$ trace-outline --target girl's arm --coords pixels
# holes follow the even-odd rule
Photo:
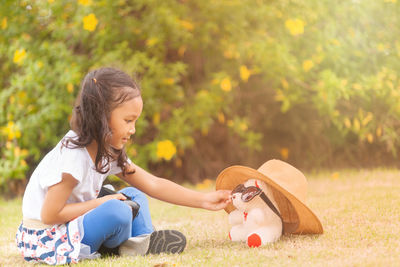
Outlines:
[[[110,199],[120,199],[125,200],[126,198],[121,194],[108,195],[103,197],[79,203],[74,203],[68,204],[66,203],[74,188],[78,182],[72,175],[63,172],[61,182],[49,187],[45,197],[41,212],[41,221],[45,224],[59,224],[68,222],[105,202]]]
[[[121,173],[117,175],[122,179],[152,197],[174,204],[211,210],[219,210],[225,208],[230,202],[230,191],[226,190],[219,190],[214,192],[204,193],[188,189],[166,179],[157,177],[149,173],[137,166],[133,165],[132,167],[136,170],[135,173],[124,176]]]

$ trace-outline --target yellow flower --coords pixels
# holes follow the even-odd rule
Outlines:
[[[7,17],[4,17],[1,22],[1,27],[3,30],[7,28]]]
[[[91,31],[91,32],[95,30],[98,23],[98,21],[95,15],[96,14],[91,13],[83,18],[83,28],[86,30]]]
[[[26,50],[22,48],[23,49],[19,49],[14,52],[13,62],[17,64],[21,64],[24,59],[25,59],[26,55]]]
[[[239,126],[242,131],[247,131],[248,127],[246,123],[242,122],[242,124],[241,122]]]
[[[383,52],[385,49],[385,48],[384,44],[380,43],[377,45],[377,49],[379,52]]]
[[[368,133],[367,136],[367,140],[369,143],[373,143],[374,138],[372,134],[370,133]]]
[[[362,88],[362,86],[360,84],[356,83],[355,82],[352,86],[353,89],[357,90],[361,90]]]
[[[151,38],[147,40],[146,41],[146,45],[150,47],[154,45],[158,42],[158,39],[156,38]]]
[[[335,39],[331,39],[330,42],[335,45],[337,46],[341,46],[339,45],[341,44],[339,40]]]
[[[358,119],[356,118],[354,118],[353,123],[353,127],[356,132],[359,132],[360,128],[360,123]]]
[[[175,79],[173,78],[164,78],[162,82],[167,85],[173,85],[175,83]]]
[[[141,29],[135,28],[131,30],[134,32],[132,33],[139,34],[142,32]]]
[[[225,50],[224,53],[224,57],[229,59],[233,58],[233,54],[231,50]]]
[[[20,147],[16,146],[14,149],[14,156],[18,158],[18,156],[19,158],[21,154],[21,150]]]
[[[280,153],[283,160],[287,160],[289,156],[289,149],[285,147],[284,147],[280,149]]]
[[[72,83],[68,83],[67,86],[67,90],[69,93],[73,93],[74,89],[74,87]]]
[[[314,63],[310,60],[307,60],[303,61],[303,65],[302,63],[304,71],[308,72],[314,65]]]
[[[24,149],[21,150],[21,154],[24,158],[25,157],[28,155],[28,150]]]
[[[368,112],[366,117],[362,120],[361,124],[363,125],[361,126],[366,126],[373,118],[373,114],[370,112]]]
[[[289,87],[289,84],[286,79],[282,78],[284,79],[281,79],[281,83],[283,88],[286,89],[290,88]]]
[[[152,121],[153,121],[153,124],[157,126],[158,124],[159,126],[160,120],[160,114],[161,113],[157,112],[155,113],[154,113]]]
[[[247,67],[248,66],[242,65],[240,68],[240,75],[241,79],[245,82],[247,82],[249,77],[250,77],[251,73]]]
[[[231,91],[232,88],[230,79],[228,78],[230,77],[227,77],[225,78],[221,81],[220,86],[222,90],[227,92]]]
[[[382,129],[383,128],[379,127],[376,129],[376,133],[377,137],[380,137],[382,134]]]
[[[344,120],[344,125],[347,127],[345,128],[350,128],[351,127],[351,123],[350,119],[346,117]]]
[[[48,0],[48,3],[52,4],[54,1],[55,0]]]
[[[18,126],[14,124],[14,122],[13,121],[9,121],[7,125],[2,128],[3,133],[6,135],[7,135],[9,141],[10,141],[16,138],[20,138],[21,137],[21,133]]]
[[[185,53],[186,49],[186,46],[182,46],[180,47],[179,47],[178,51],[178,55],[181,57],[183,57]]]
[[[274,98],[276,102],[277,101],[280,102],[280,101],[284,101],[286,97],[285,96],[282,91],[283,90],[278,89],[276,92],[276,94]]]
[[[225,49],[223,56],[224,54],[224,57],[228,59],[239,58],[240,56],[240,54],[236,49],[235,45],[229,45],[226,50]]]
[[[221,112],[219,112],[218,115],[218,120],[222,125],[225,121],[225,117],[223,113]]]
[[[19,102],[23,101],[25,98],[26,100],[27,94],[25,91],[21,91],[17,93],[18,98]]]
[[[334,172],[335,173],[332,173],[331,177],[334,181],[335,180],[339,178],[339,172]]]
[[[6,148],[10,150],[12,147],[12,143],[9,141],[7,141],[6,144]]]
[[[177,150],[176,149],[175,145],[169,140],[165,140],[157,143],[157,157],[160,159],[164,159],[168,161],[175,155]]]
[[[289,30],[290,34],[295,35],[299,35],[304,33],[304,23],[302,20],[298,19],[288,19],[290,20],[286,20],[285,25],[288,30]]]
[[[200,183],[196,184],[196,189],[205,189],[209,188],[213,185],[213,181],[209,179],[205,179]]]
[[[92,0],[78,0],[79,4],[83,5],[84,6],[88,6],[92,4]]]
[[[184,28],[189,31],[192,31],[194,29],[194,25],[191,22],[183,20],[178,20],[179,24]]]
[[[212,85],[216,85],[220,83],[218,79],[213,79],[211,82]]]

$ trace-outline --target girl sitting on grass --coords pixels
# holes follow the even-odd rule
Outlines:
[[[78,263],[79,259],[98,258],[100,247],[117,250],[121,255],[139,255],[165,253],[180,253],[185,249],[186,237],[176,230],[168,230],[154,231],[151,220],[145,193],[152,197],[174,204],[213,210],[224,209],[230,201],[230,191],[222,190],[209,193],[196,192],[183,187],[166,179],[154,176],[130,161],[125,151],[125,146],[129,139],[135,132],[135,123],[142,113],[143,103],[139,87],[128,74],[113,68],[101,68],[88,73],[82,83],[82,87],[75,104],[71,121],[71,129],[53,149],[42,160],[32,174],[23,197],[23,219],[16,236],[17,245],[25,260],[50,264]],[[116,175],[131,185],[118,193],[97,197],[107,175]],[[131,207],[124,202],[128,197],[140,205],[137,216],[133,218]]]

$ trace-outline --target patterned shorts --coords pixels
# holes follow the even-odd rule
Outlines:
[[[19,250],[26,261],[45,263],[51,265],[56,265],[70,263],[77,263],[79,259],[79,255],[81,246],[81,235],[79,231],[79,225],[78,218],[77,218],[65,224],[54,225],[53,227],[41,230],[37,230],[26,228],[21,224],[16,235],[16,241]]]

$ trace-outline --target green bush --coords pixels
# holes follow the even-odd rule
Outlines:
[[[38,161],[68,130],[68,118],[82,78],[88,70],[102,66],[116,66],[140,79],[145,108],[138,123],[135,143],[127,148],[133,160],[144,167],[162,166],[195,182],[189,170],[177,172],[192,157],[199,157],[193,161],[207,162],[209,157],[242,162],[257,164],[270,157],[279,157],[303,165],[324,165],[339,153],[345,158],[357,150],[391,151],[395,156],[399,146],[400,87],[398,76],[400,51],[399,30],[399,4],[394,1],[329,1],[305,0],[289,1],[235,0],[231,1],[139,0],[18,1],[2,0],[0,7],[0,143],[1,147],[0,184],[4,189],[11,179],[24,179],[27,173]],[[200,140],[213,142],[218,131],[232,137],[219,139],[220,143],[201,157],[196,153],[206,147]],[[237,156],[226,159],[228,154]]]

